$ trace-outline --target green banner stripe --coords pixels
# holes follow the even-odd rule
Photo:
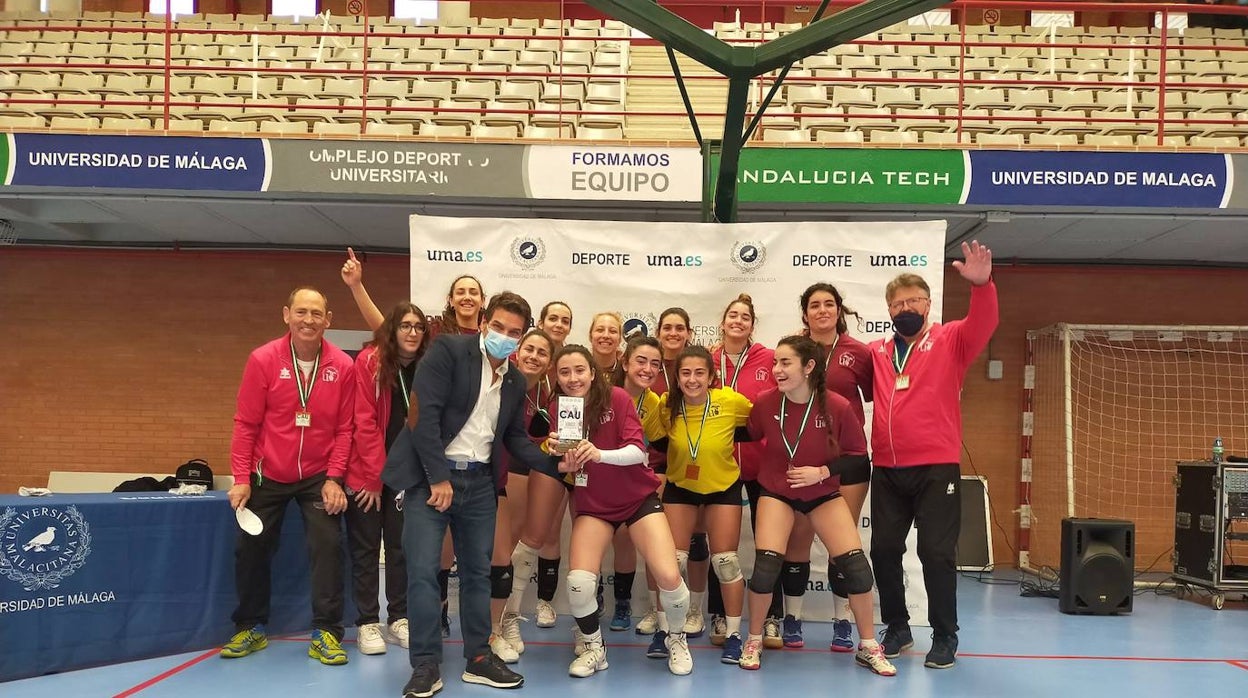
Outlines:
[[[828,149],[794,148],[746,148],[741,154],[738,176],[740,202],[958,204],[962,195],[967,175],[965,161],[959,150]],[[717,157],[713,165],[717,173],[718,163]]]
[[[0,134],[0,185],[10,185],[13,173],[10,164],[10,154],[12,150],[11,146],[13,137],[12,134]]]

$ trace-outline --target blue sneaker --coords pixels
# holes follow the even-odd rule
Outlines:
[[[659,659],[663,659],[669,657],[669,652],[665,642],[669,634],[665,631],[659,630],[653,634],[650,644],[646,651],[646,656],[650,658]]]
[[[726,637],[721,655],[721,662],[727,664],[739,664],[743,649],[743,642],[738,632],[734,633]]]
[[[782,634],[783,646],[787,648],[800,648],[804,647],[804,640],[802,634],[802,622],[791,614],[785,616],[783,620],[783,629]]]
[[[852,625],[848,620],[842,619],[835,619],[833,625],[834,636],[829,649],[833,652],[849,653],[855,651],[855,647],[852,637]]]
[[[626,631],[630,629],[631,625],[631,602],[628,600],[621,600],[617,599],[615,605],[614,614],[609,625],[610,631]]]

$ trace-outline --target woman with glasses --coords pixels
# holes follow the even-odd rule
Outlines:
[[[802,333],[820,345],[827,388],[848,400],[860,423],[864,422],[864,403],[874,399],[870,356],[866,345],[849,334],[847,316],[859,316],[844,304],[841,293],[833,284],[821,282],[809,286],[800,297],[801,318],[805,328]],[[781,577],[785,610],[782,637],[784,647],[799,648],[804,646],[802,631],[802,604],[810,575],[810,554],[815,532],[806,516],[797,516],[785,554],[785,564]],[[833,652],[853,652],[855,648],[848,597],[834,564],[829,560],[828,579],[834,596],[833,637],[830,648]],[[840,493],[855,520],[859,522],[868,491],[871,474],[870,460],[865,459],[855,463],[852,469],[840,474]]]
[[[517,541],[515,535],[527,516],[529,469],[504,450],[503,456],[507,462],[505,489],[499,493],[491,571],[491,617],[493,625],[489,643],[493,652],[506,663],[516,663],[524,649],[519,629],[519,613],[505,611],[513,586],[511,552]],[[515,366],[525,378],[527,386],[525,409],[525,419],[531,439],[536,444],[543,442],[550,432],[549,403],[552,393],[548,372],[557,345],[543,329],[532,329],[522,338],[512,359]]]
[[[475,334],[479,332],[483,299],[483,289],[474,276],[460,276],[453,281],[447,297],[447,304],[441,316],[426,324],[426,333],[430,342],[439,332],[449,332],[457,334]],[[363,284],[363,262],[356,257],[352,248],[348,247],[348,258],[340,269],[341,277],[350,290],[360,312],[371,330],[377,330],[385,319]],[[444,541],[438,578],[442,610],[441,621],[443,638],[450,636],[448,599],[450,570],[454,560],[454,553],[449,530]]]
[[[407,582],[402,541],[403,516],[395,492],[382,484],[380,477],[387,453],[407,421],[415,369],[429,342],[424,311],[409,302],[399,303],[388,313],[374,333],[374,340],[358,354],[355,364],[355,388],[353,449],[346,475],[348,506],[345,517],[351,558],[353,592],[358,612],[358,646],[361,654],[380,654],[386,651],[385,635],[379,622],[379,552],[385,544],[387,613],[389,636],[404,648],[408,646]]]

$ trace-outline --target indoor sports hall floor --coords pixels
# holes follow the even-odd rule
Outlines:
[[[1223,611],[1212,610],[1207,597],[1180,599],[1147,591],[1136,596],[1133,614],[1114,617],[1072,616],[1058,613],[1056,599],[1020,597],[1015,573],[1001,573],[993,585],[965,576],[959,582],[961,645],[956,668],[941,671],[922,668],[923,656],[930,643],[927,628],[915,628],[916,647],[896,660],[898,676],[884,679],[854,665],[852,655],[829,653],[830,624],[806,623],[806,649],[765,651],[762,671],[748,672],[718,662],[719,653],[705,638],[692,642],[696,667],[689,677],[670,676],[664,660],[645,659],[643,638],[631,633],[607,633],[609,670],[587,679],[570,678],[566,670],[571,658],[569,617],[561,615],[556,629],[537,629],[531,622],[523,625],[527,648],[517,668],[527,679],[519,694],[464,684],[458,679],[463,663],[455,620],[442,671],[445,687],[439,695],[475,698],[510,695],[636,698],[763,696],[937,697],[986,696],[1012,698],[1039,696],[1058,698],[1152,696],[1171,698],[1207,698],[1248,694],[1248,605],[1238,593],[1229,595]],[[410,673],[406,652],[392,645],[386,655],[361,657],[349,643],[350,663],[343,667],[326,667],[306,657],[307,637],[284,637],[256,655],[236,660],[220,660],[215,650],[151,659],[0,684],[2,698],[127,696],[193,698],[204,696],[398,696]]]

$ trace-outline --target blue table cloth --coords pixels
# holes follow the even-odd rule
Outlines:
[[[101,664],[210,648],[226,641],[234,630],[230,615],[236,603],[234,583],[234,549],[239,530],[224,492],[211,492],[204,496],[182,496],[159,493],[80,494],[39,497],[0,496],[0,659],[0,681]],[[271,634],[307,630],[311,623],[307,559],[298,509],[292,505],[284,522],[281,542],[273,563]]]

